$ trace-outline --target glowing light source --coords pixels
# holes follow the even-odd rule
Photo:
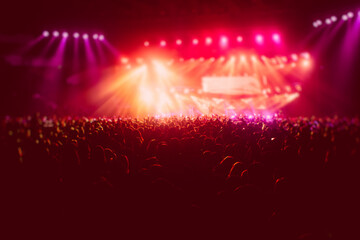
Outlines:
[[[101,41],[103,41],[105,39],[104,35],[99,35],[99,38],[97,38]]]
[[[197,45],[199,43],[198,39],[193,39],[192,41],[193,45]]]
[[[280,35],[276,33],[272,35],[272,38],[275,43],[280,43]]]
[[[317,22],[315,22],[317,21],[313,22],[313,27],[317,28],[318,26]]]
[[[241,55],[240,59],[243,63],[244,61],[245,63],[246,59],[245,55]]]
[[[88,37],[88,34],[84,33],[86,34],[83,34],[82,36],[84,40],[88,39],[89,35]]]
[[[162,40],[161,42],[160,40],[160,45],[161,47],[165,47],[166,45],[166,41]]]
[[[310,54],[307,52],[303,52],[305,53],[301,53],[301,55],[303,58],[308,60],[309,58],[310,60]]]
[[[225,57],[223,56],[222,55],[219,59],[220,62],[224,62],[225,61]]]
[[[206,45],[210,45],[212,42],[212,38],[210,37],[206,37],[205,41]]]
[[[238,41],[236,42],[240,42],[239,43],[243,41],[243,37],[241,36],[237,36],[236,40]]]
[[[145,41],[144,44],[145,47],[148,47],[150,45],[149,41]]]
[[[222,46],[226,46],[228,43],[228,38],[224,36],[223,35],[220,39],[220,43]]]
[[[67,38],[69,36],[68,32],[63,32],[62,34],[63,38]]]
[[[347,14],[348,18],[353,18],[354,17],[354,13],[352,12],[348,12]]]
[[[293,61],[297,61],[298,59],[298,55],[296,54],[291,54],[291,58]]]
[[[79,38],[80,34],[77,32],[76,31],[73,35],[74,38]]]
[[[321,26],[322,25],[322,21],[320,20],[318,20],[316,21],[318,26]]]
[[[99,36],[98,34],[93,34],[93,39],[96,40],[100,37]]]
[[[310,61],[306,60],[305,60],[302,62],[302,66],[306,68],[310,66]]]
[[[177,39],[176,42],[177,45],[181,45],[182,44],[182,40],[181,39]]]
[[[45,37],[49,37],[50,33],[47,31],[43,31],[42,35]]]
[[[120,61],[121,61],[122,64],[125,64],[129,62],[129,59],[125,57],[122,57]]]
[[[257,61],[257,59],[255,55],[253,55],[252,54],[251,59],[253,62]]]
[[[325,21],[326,24],[330,25],[332,22],[333,21],[329,18],[328,17]]]
[[[264,40],[264,37],[261,35],[256,35],[255,40],[257,44],[263,44]]]
[[[60,35],[58,31],[53,31],[53,35],[54,37],[58,37]]]
[[[336,22],[337,21],[337,17],[336,16],[332,16],[331,19],[332,22]]]
[[[348,17],[345,13],[343,16],[342,14],[342,19],[343,21],[347,21],[348,19]]]

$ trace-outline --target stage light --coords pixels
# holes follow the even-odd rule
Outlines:
[[[332,16],[331,19],[332,22],[336,22],[337,21],[337,17],[336,16]]]
[[[199,61],[203,62],[205,60],[204,57],[200,57],[199,60]]]
[[[93,34],[93,39],[96,40],[100,37],[99,36],[98,34]]]
[[[191,91],[187,88],[184,89],[184,94],[187,94]]]
[[[316,28],[318,27],[318,25],[316,21],[314,22],[313,23],[313,27]]]
[[[302,65],[303,67],[308,68],[310,65],[310,61],[306,60],[305,59],[302,63]]]
[[[255,40],[257,44],[263,44],[264,40],[264,37],[261,35],[256,35]]]
[[[103,41],[105,39],[104,35],[99,35],[99,38],[97,38],[101,41]]]
[[[239,42],[239,43],[243,41],[243,37],[241,36],[237,36],[237,42]]]
[[[321,20],[317,20],[316,22],[318,26],[321,26],[322,25],[322,21]]]
[[[145,47],[148,47],[150,45],[149,41],[145,41],[144,44]]]
[[[309,58],[310,60],[310,54],[307,52],[303,52],[305,53],[301,53],[301,55],[303,58],[308,60]]]
[[[219,59],[220,62],[224,62],[225,61],[225,57],[223,56],[222,55]]]
[[[291,63],[291,67],[294,68],[296,67],[296,63],[292,62],[294,63]]]
[[[129,59],[125,57],[122,57],[120,61],[121,61],[122,64],[125,64],[129,62]]]
[[[301,86],[297,84],[296,86],[295,84],[295,89],[300,92],[301,90],[302,92],[302,87]]]
[[[44,36],[42,37],[49,37],[50,33],[47,31],[43,31],[42,35]]]
[[[211,62],[214,62],[215,60],[214,56],[213,58],[212,56],[210,59]]]
[[[208,37],[206,37],[205,41],[206,45],[210,45],[212,42],[212,38]]]
[[[161,47],[165,47],[166,45],[166,41],[162,40],[161,42],[160,40],[160,45]]]
[[[80,34],[76,32],[73,34],[74,39],[75,38],[79,38]]]
[[[181,45],[182,44],[182,40],[181,39],[177,39],[176,42],[177,45]]]
[[[348,12],[347,16],[349,17],[347,18],[353,18],[354,17],[354,13],[352,12]]]
[[[53,35],[54,37],[58,37],[60,35],[58,31],[53,31]]]
[[[272,38],[275,43],[280,43],[280,35],[276,33],[272,35]]]
[[[220,43],[223,47],[224,46],[227,45],[228,41],[228,38],[224,36],[222,38],[221,36]]]
[[[343,16],[342,14],[342,19],[343,21],[347,21],[348,19],[348,17],[345,13]]]
[[[244,61],[245,63],[246,59],[245,55],[241,55],[241,56],[240,58],[243,63]]]
[[[84,40],[88,39],[89,35],[88,37],[88,34],[84,33],[86,34],[83,34],[82,36]]]
[[[230,59],[231,62],[234,62],[236,60],[235,56],[231,56]]]
[[[62,34],[63,38],[67,38],[69,36],[68,32],[63,32]]]
[[[194,44],[192,45],[197,45],[199,41],[197,40],[199,39],[193,39],[192,43]]]
[[[326,24],[330,25],[332,22],[333,21],[329,18],[328,17],[325,21]]]
[[[253,62],[257,61],[257,59],[255,55],[253,55],[252,54],[251,59]]]
[[[298,59],[298,55],[296,54],[291,54],[291,58],[293,61],[297,61]]]

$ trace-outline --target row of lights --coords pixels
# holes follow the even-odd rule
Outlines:
[[[354,12],[351,12],[351,11],[347,13],[342,15],[341,18],[344,21],[346,21],[355,17],[355,16]],[[329,25],[337,21],[339,19],[334,15],[330,17],[325,19],[324,22],[325,24]],[[319,20],[317,20],[313,22],[313,27],[315,27],[316,28],[321,26],[322,24],[323,26],[323,21]],[[360,18],[360,11],[358,11],[358,15]]]
[[[81,37],[85,40],[90,38],[89,34],[85,33],[81,35],[80,33],[76,32],[74,32],[72,36],[76,39],[77,39]],[[92,37],[94,40],[98,40],[102,41],[105,39],[104,35],[95,33],[95,34],[92,35]],[[52,36],[58,38],[56,37],[60,37],[60,32],[55,30],[55,31],[52,32]],[[62,32],[61,35],[63,38],[67,38],[71,35],[69,33],[65,31],[66,32]],[[50,37],[50,32],[45,30],[42,34],[43,37]]]
[[[265,40],[264,36],[260,34],[259,34],[255,36],[255,42],[260,45],[264,44]],[[277,44],[281,44],[281,38],[279,34],[278,33],[274,33],[273,35],[272,33],[272,41]],[[219,41],[220,45],[224,46],[228,45],[229,41],[229,38],[225,36],[221,36]],[[204,39],[205,45],[210,45],[213,43],[213,39],[211,37],[207,37]],[[200,42],[199,38],[194,38],[193,40],[192,38],[191,44],[197,46]],[[237,43],[242,43],[243,41],[243,37],[238,35],[235,39]],[[181,39],[175,39],[175,44],[179,46],[183,44],[183,40]],[[168,44],[167,43],[164,39],[159,42],[160,47],[164,47]],[[145,40],[144,44],[145,48],[150,46],[150,42]]]
[[[310,55],[308,52],[304,52],[300,54],[292,54],[288,57],[286,56],[280,56],[273,58],[269,58],[269,59],[272,64],[278,64],[282,65],[291,61],[292,61],[292,67],[296,66],[296,63],[295,65],[293,64],[301,59],[306,61],[302,61],[304,66],[308,64],[310,59]],[[223,56],[222,56],[217,59],[221,62],[225,62],[226,60],[235,61],[236,57],[235,56],[231,56],[227,59]],[[215,62],[217,58],[213,57],[206,59],[203,57],[201,57],[197,60],[201,62],[208,60],[211,62]],[[121,57],[119,61],[123,64],[128,64],[130,61],[130,59],[126,57]],[[240,55],[239,59],[242,63],[243,62],[247,61],[247,57],[244,55]],[[254,62],[258,61],[258,57],[254,55],[250,55],[250,60]],[[137,58],[135,59],[138,64],[142,64],[145,60],[142,58]],[[266,61],[267,57],[263,55],[260,58],[261,60]],[[179,62],[183,62],[186,60],[183,58],[178,58]],[[168,61],[168,63],[172,63],[176,60],[172,59]],[[195,58],[191,58],[187,60],[192,61],[192,62],[196,60]]]

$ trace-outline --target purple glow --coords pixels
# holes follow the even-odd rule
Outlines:
[[[264,37],[261,35],[256,35],[255,40],[257,44],[263,44],[264,40]]]
[[[84,35],[82,36],[84,40],[88,39],[89,35],[88,37],[88,34],[84,33],[86,34],[82,34]]]
[[[348,19],[348,17],[345,13],[343,16],[342,14],[342,19],[343,21],[347,21]]]
[[[53,31],[53,35],[54,37],[58,37],[60,35],[58,31]]]
[[[329,18],[328,17],[325,21],[326,24],[330,25],[332,22],[333,21]]]
[[[69,36],[68,32],[63,32],[62,34],[63,38],[67,38]]]
[[[347,16],[349,17],[347,18],[353,18],[354,17],[354,13],[352,12],[348,12]]]
[[[322,25],[322,21],[320,20],[318,20],[316,21],[318,26],[321,26]]]
[[[42,35],[45,37],[49,37],[50,33],[47,31],[43,31]]]
[[[94,40],[98,39],[99,35],[98,37],[98,34],[93,34],[93,38]]]
[[[76,31],[73,35],[73,37],[77,39],[78,37],[79,39],[80,34],[77,32]]]
[[[280,35],[276,33],[272,35],[272,38],[275,43],[279,44],[280,42]]]
[[[336,22],[337,21],[337,17],[336,16],[332,16],[331,19],[332,22]]]
[[[102,41],[105,39],[104,35],[99,35],[99,40]]]
[[[313,22],[313,27],[317,28],[318,26],[317,22]]]

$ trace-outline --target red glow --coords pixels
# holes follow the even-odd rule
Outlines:
[[[278,44],[279,44],[281,39],[280,40],[280,35],[276,33],[275,32],[272,36],[273,41]]]
[[[121,61],[121,63],[125,64],[129,62],[128,58],[124,57],[122,57],[120,61]]]
[[[238,36],[237,38],[237,42],[239,42],[239,43],[243,41],[243,37],[242,36]]]
[[[264,42],[264,37],[261,35],[256,35],[255,40],[257,44],[263,44]]]
[[[222,38],[221,36],[220,43],[222,46],[226,46],[228,43],[228,38],[224,36]]]
[[[145,41],[144,44],[145,47],[147,47],[151,44],[147,41]]]
[[[161,48],[162,47],[165,47],[166,45],[166,41],[162,40],[160,43]]]
[[[212,38],[208,37],[205,39],[205,41],[206,45],[210,45],[212,42]]]
[[[181,39],[177,39],[176,42],[177,45],[181,45],[182,44],[182,40]]]
[[[194,44],[192,45],[197,45],[199,43],[198,39],[193,39],[192,43]]]

